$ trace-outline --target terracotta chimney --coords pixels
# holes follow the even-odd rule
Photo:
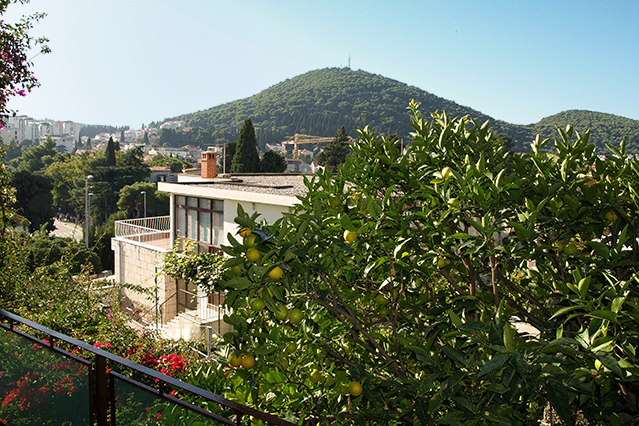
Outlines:
[[[201,153],[201,177],[207,179],[211,179],[216,177],[217,171],[217,158],[216,152],[206,151]]]

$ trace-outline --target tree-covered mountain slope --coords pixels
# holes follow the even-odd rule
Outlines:
[[[597,145],[597,152],[604,153],[608,151],[604,144],[618,146],[625,137],[627,141],[628,150],[632,153],[639,154],[639,121],[623,117],[605,113],[582,110],[569,110],[544,118],[536,124],[524,125],[514,125],[498,120],[493,127],[500,132],[508,134],[515,142],[515,150],[522,151],[528,151],[529,144],[538,133],[543,139],[557,136],[557,127],[564,129],[569,123],[576,130],[583,134],[586,130],[590,129],[590,140]]]
[[[262,150],[265,143],[277,143],[298,133],[319,136],[332,136],[343,125],[352,136],[356,128],[368,125],[374,130],[386,134],[394,134],[406,139],[411,131],[407,107],[412,98],[421,103],[420,111],[426,115],[435,111],[445,111],[451,116],[467,115],[480,122],[490,119],[494,133],[505,133],[514,140],[514,150],[527,151],[529,144],[538,132],[544,137],[553,137],[557,134],[554,126],[564,127],[569,123],[582,133],[591,128],[591,140],[605,151],[604,143],[618,145],[625,135],[632,152],[639,152],[639,121],[607,114],[588,111],[568,111],[543,119],[538,124],[516,125],[494,119],[478,111],[434,95],[421,89],[378,75],[359,70],[355,71],[348,68],[327,68],[309,72],[284,81],[250,97],[174,118],[186,121],[187,126],[208,129],[214,141],[219,143],[237,139],[238,132],[245,118],[251,117],[257,133],[258,145]]]

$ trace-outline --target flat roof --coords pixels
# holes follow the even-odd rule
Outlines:
[[[203,180],[185,181],[171,184],[196,188],[209,188],[217,190],[236,191],[251,193],[264,194],[293,197],[306,195],[307,189],[304,183],[304,176],[312,180],[315,175],[307,175],[287,173],[288,174],[252,174],[230,175],[223,177],[219,177],[212,180]]]

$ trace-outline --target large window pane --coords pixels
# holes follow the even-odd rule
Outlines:
[[[223,213],[214,213],[214,228],[213,232],[214,232],[213,240],[212,244],[217,246],[221,245],[224,228],[224,217]]]
[[[210,210],[211,208],[211,200],[209,199],[200,199],[200,208]]]
[[[224,201],[218,200],[213,200],[213,210],[220,211],[224,211]]]
[[[194,240],[197,240],[197,217],[198,213],[197,210],[187,210],[187,238]]]
[[[211,242],[211,212],[200,212],[200,241],[210,244]]]
[[[190,207],[198,207],[198,199],[194,197],[187,197],[187,205]]]
[[[177,232],[180,236],[185,237],[186,235],[186,212],[183,208],[178,208],[177,211],[176,226]]]
[[[182,196],[176,196],[176,204],[179,205],[185,205],[186,203],[186,197]]]

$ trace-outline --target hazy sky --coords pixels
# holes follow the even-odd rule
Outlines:
[[[33,0],[27,5],[13,4],[2,18],[10,22],[35,11],[49,14],[30,34],[49,37],[52,53],[33,58],[34,72],[42,85],[25,98],[13,100],[9,106],[35,118],[70,120],[87,124],[129,125],[136,129],[149,122],[204,109],[250,96],[295,75],[321,68],[347,66],[350,54],[352,68],[383,75],[512,123],[527,124],[568,109],[587,109],[639,119],[639,0],[616,1],[508,0],[501,1],[299,0]]]

